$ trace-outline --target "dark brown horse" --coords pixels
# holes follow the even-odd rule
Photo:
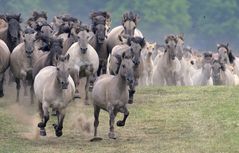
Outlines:
[[[99,67],[97,73],[98,77],[101,74],[106,74],[107,66],[107,61],[109,54],[109,53],[107,50],[106,37],[107,39],[106,32],[106,20],[108,17],[109,16],[107,12],[95,12],[91,14],[92,24],[92,30],[94,34],[93,37],[90,38],[89,43],[96,51],[99,57]]]
[[[20,43],[21,36],[20,32],[21,32],[20,22],[21,24],[21,17],[20,19],[21,14],[12,14],[10,15],[1,15],[1,17],[7,24],[8,28],[7,28],[3,31],[1,31],[0,38],[1,39],[6,43],[11,53],[15,47]]]

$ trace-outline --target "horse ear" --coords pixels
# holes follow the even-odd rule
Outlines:
[[[71,54],[67,54],[65,58],[66,61],[69,61],[70,55]]]
[[[217,48],[221,47],[220,46],[220,44],[217,44]]]
[[[125,52],[123,52],[122,57],[123,58],[125,58]]]
[[[229,47],[229,43],[227,43],[226,46]]]
[[[118,35],[119,40],[122,42],[123,42],[122,36],[120,35]]]

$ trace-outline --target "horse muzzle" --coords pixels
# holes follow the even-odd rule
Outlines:
[[[140,61],[137,61],[133,60],[134,65],[138,66],[140,63]]]
[[[69,84],[69,82],[61,82],[61,85],[62,89],[67,89]]]
[[[84,54],[87,52],[87,48],[81,48],[81,53]]]

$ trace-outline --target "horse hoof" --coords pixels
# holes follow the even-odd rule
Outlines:
[[[128,102],[128,104],[133,104],[133,99],[129,99]]]
[[[117,126],[121,127],[124,126],[125,126],[125,122],[121,121],[117,121]]]
[[[40,136],[46,136],[46,131],[44,129],[40,129]]]
[[[2,92],[0,92],[0,97],[3,97],[4,95],[4,93]]]
[[[114,132],[109,132],[108,137],[111,139],[116,139],[116,136]]]
[[[51,116],[57,116],[57,115],[56,111],[52,111]]]
[[[81,99],[80,95],[76,95],[78,94],[74,95],[74,99]]]
[[[62,134],[63,134],[61,130],[59,131],[55,131],[55,135],[58,137],[62,136]]]
[[[45,126],[43,122],[39,122],[41,123],[38,123],[38,127],[40,128],[44,128]]]
[[[103,140],[103,139],[99,137],[95,137],[91,139],[90,142],[94,142]]]

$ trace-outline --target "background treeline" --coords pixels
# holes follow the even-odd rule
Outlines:
[[[55,15],[59,15],[63,13],[67,13],[79,17],[80,20],[89,23],[89,13],[95,10],[107,10],[112,14],[113,27],[121,23],[121,17],[124,11],[132,10],[138,13],[140,17],[139,27],[148,40],[155,41],[162,43],[164,36],[171,33],[184,33],[186,38],[186,44],[199,49],[200,50],[216,50],[216,44],[222,42],[229,42],[236,52],[239,47],[239,0],[209,0],[205,1],[193,0],[168,0],[170,1],[162,0],[0,0],[0,9],[1,13],[10,12],[8,13],[17,12],[21,12],[24,19],[30,16],[33,10],[42,10],[47,11],[50,18]]]

